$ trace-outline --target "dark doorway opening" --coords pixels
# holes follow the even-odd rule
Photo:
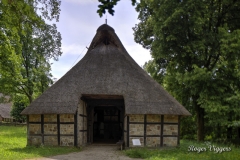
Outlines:
[[[98,106],[94,108],[94,114],[93,133],[93,142],[96,143],[115,143],[120,140],[122,139],[123,127],[123,123],[121,120],[122,118],[120,109],[114,106],[110,107],[106,107]]]
[[[88,124],[87,131],[88,131],[87,135],[88,143],[105,143],[109,144],[118,142],[119,140],[123,140],[123,132],[124,120],[123,122],[124,116],[124,101],[123,96],[109,95],[83,95],[82,98],[86,103],[87,105],[87,114]]]

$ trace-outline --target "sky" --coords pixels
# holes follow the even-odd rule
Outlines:
[[[105,23],[105,19],[107,18],[107,24],[114,28],[115,32],[118,36],[124,46],[133,59],[140,65],[138,66],[143,66],[145,62],[151,59],[150,52],[134,41],[133,31],[132,29],[139,21],[137,18],[139,14],[135,11],[135,7],[131,5],[131,0],[122,0],[118,2],[117,6],[113,7],[115,11],[114,16],[105,13],[101,19],[97,12],[99,3],[97,0],[62,0],[61,7],[60,20],[56,23],[58,30],[61,34],[62,38],[62,50],[63,54],[58,61],[51,61],[52,65],[52,72],[53,77],[59,79],[76,64],[77,64],[86,53],[87,51],[86,47],[90,47],[89,46],[92,40],[96,33],[97,28],[101,25]]]

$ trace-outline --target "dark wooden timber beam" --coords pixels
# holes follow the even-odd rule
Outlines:
[[[180,145],[180,120],[181,116],[178,116],[178,135],[177,144]]]
[[[74,146],[77,146],[78,145],[77,141],[78,137],[77,135],[78,135],[77,127],[78,117],[78,112],[77,110],[74,116]]]
[[[87,94],[83,94],[81,98],[82,100],[91,99],[124,99],[122,95],[95,95]]]
[[[118,107],[124,106],[124,102],[121,98],[120,101],[118,98],[117,100],[113,99],[85,99],[87,100],[83,100],[89,105],[87,106],[120,106]]]
[[[164,122],[164,115],[161,115],[161,131],[160,144],[161,148],[163,145],[163,136]]]
[[[41,114],[41,130],[42,140],[42,144],[44,144],[44,116],[45,115]]]
[[[144,146],[146,146],[146,133],[147,119],[147,115],[145,113],[144,118]]]
[[[59,147],[60,145],[60,116],[61,115],[57,114],[57,132],[58,142]]]
[[[130,133],[129,128],[129,116],[127,116],[127,147],[129,147],[129,131]]]
[[[29,145],[29,134],[30,136],[29,127],[29,115],[27,115],[27,138],[28,136],[27,141],[27,145]]]

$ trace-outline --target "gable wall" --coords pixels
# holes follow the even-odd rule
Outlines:
[[[29,115],[27,120],[28,126],[27,125],[28,134],[27,145],[37,145],[57,146],[72,146],[76,145],[75,142],[75,116],[72,114],[48,114],[42,115],[39,114],[35,115]]]
[[[28,115],[28,139],[27,144],[30,145],[42,145],[40,144],[55,146],[59,145],[62,146],[84,146],[87,144],[87,116],[86,105],[80,102],[78,110],[79,115],[68,114],[64,114],[56,115],[58,114],[34,115]],[[126,115],[124,118],[124,140],[127,147],[134,147],[132,143],[132,139],[139,139],[142,147],[145,146],[149,147],[172,146],[177,146],[179,143],[179,116],[159,115]],[[78,126],[76,128],[76,121],[78,122]],[[77,115],[79,117],[76,119]]]
[[[179,143],[179,116],[165,115],[152,115],[148,114],[150,115],[129,115],[125,117],[125,125],[126,123],[124,130],[125,130],[124,134],[124,138],[125,142],[127,145],[127,147],[135,147],[132,143],[132,139],[139,139],[141,143],[141,147],[145,146],[150,147],[171,146],[177,146]]]

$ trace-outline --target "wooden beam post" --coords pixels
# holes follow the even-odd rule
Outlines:
[[[45,115],[41,114],[41,132],[42,140],[42,144],[44,144],[44,116]]]
[[[146,126],[147,120],[147,116],[148,115],[144,114],[144,146],[146,146]]]
[[[180,120],[181,116],[179,114],[178,119],[178,133],[177,144],[180,145]]]
[[[77,122],[78,112],[77,110],[74,116],[74,146],[77,146],[77,139],[78,135],[77,137],[78,132],[77,127]]]
[[[29,115],[27,115],[27,147],[29,144]]]
[[[127,116],[127,147],[129,147],[129,116]]]
[[[161,115],[161,131],[160,144],[161,148],[163,145],[163,136],[164,122],[164,115]]]
[[[57,114],[57,133],[58,143],[59,147],[61,145],[60,142],[60,116],[61,115]]]

